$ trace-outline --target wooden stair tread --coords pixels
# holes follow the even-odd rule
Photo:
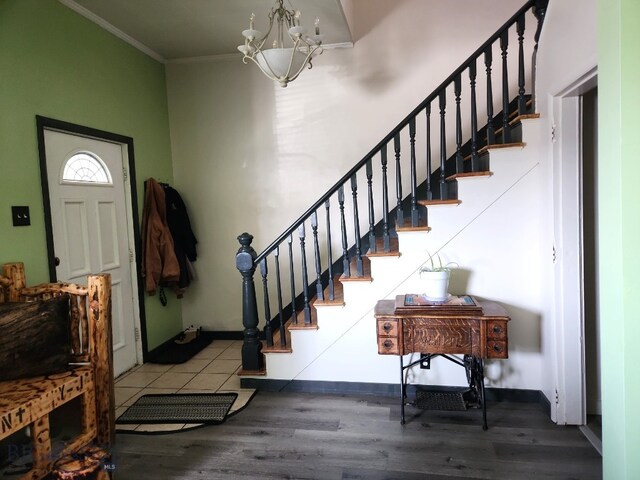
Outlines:
[[[269,347],[265,341],[263,341],[263,345],[262,352],[267,353],[291,353],[292,351],[290,330],[318,330],[316,309],[312,305],[313,301],[310,302],[311,324],[304,324],[304,314],[303,310],[297,311],[296,314],[297,323],[293,324],[290,317],[285,323],[285,337],[286,345],[284,346],[280,345],[281,332],[279,327],[276,327],[273,331],[273,346]]]
[[[286,344],[284,347],[280,345],[280,330],[278,327],[273,333],[273,346],[269,347],[267,344],[266,340],[261,343],[263,344],[262,351],[264,353],[292,353],[291,340],[290,334],[288,328],[287,329],[288,321],[285,325],[285,334]]]
[[[457,199],[443,200],[436,199],[434,200],[418,200],[418,204],[429,207],[433,206],[446,205],[456,205],[456,206],[462,203],[462,201]]]
[[[494,172],[488,171],[482,171],[480,172],[470,172],[458,173],[445,178],[447,181],[460,179],[463,178],[483,178],[492,176]]]
[[[356,261],[355,255],[350,261],[350,276],[348,277],[343,273],[340,277],[340,282],[365,281],[372,281],[370,260],[365,256],[362,257],[363,265],[363,276],[357,276]]]
[[[384,238],[376,238],[376,250],[374,251],[369,250],[366,254],[367,257],[388,257],[393,256],[397,257],[400,255],[399,250],[398,237],[389,237],[389,252],[384,251]]]
[[[485,152],[493,149],[516,148],[522,148],[526,146],[526,143],[522,142],[514,142],[516,143],[498,144],[492,144],[485,146],[478,150],[478,153]]]
[[[317,312],[313,305],[313,298],[310,302],[310,309],[311,323],[305,325],[304,318],[304,311],[300,310],[296,312],[296,317],[297,323],[288,322],[286,325],[286,330],[317,330]]]
[[[405,219],[404,225],[396,225],[396,232],[401,232],[424,231],[430,231],[431,229],[426,222],[424,218],[420,217],[417,226],[412,226],[410,219]]]
[[[509,119],[511,119],[517,116],[518,116],[518,110],[516,107],[516,109],[511,111],[509,114]],[[527,107],[531,107],[532,105],[532,99],[530,96],[526,101],[525,106]],[[527,115],[529,114],[525,114],[523,115]]]
[[[339,279],[339,275],[333,278],[334,292],[334,300],[329,300],[329,286],[325,287],[323,291],[323,300],[321,300],[316,297],[312,304],[314,306],[344,306],[344,301],[343,286]]]
[[[530,114],[525,114],[519,115],[512,119],[509,123],[510,125],[514,125],[521,121],[521,120],[530,119],[535,119],[540,118],[540,114],[538,113],[528,113]]]

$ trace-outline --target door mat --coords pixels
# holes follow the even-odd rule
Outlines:
[[[218,424],[223,422],[227,416],[230,409],[237,397],[237,393],[224,393],[176,394],[153,394],[143,395],[122,414],[116,419],[116,424]]]

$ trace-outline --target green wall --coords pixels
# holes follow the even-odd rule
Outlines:
[[[44,219],[36,135],[36,114],[132,137],[134,141],[137,182],[140,210],[142,205],[143,180],[151,176],[172,181],[172,168],[164,66],[115,37],[111,34],[54,0],[0,0],[0,262],[24,261],[29,285],[48,280]],[[147,298],[146,303],[149,348],[153,348],[182,330],[180,303],[172,297],[168,307],[161,307],[157,298]],[[12,227],[10,205],[29,205],[33,224],[28,227]]]
[[[599,68],[598,80],[599,102],[599,175],[600,277],[606,281],[601,282],[600,303],[602,362],[603,456],[604,478],[610,480],[640,480],[640,410],[637,406],[640,395],[640,375],[637,352],[640,340],[640,223],[640,189],[637,184],[640,177],[640,119],[637,114],[640,108],[640,31],[637,27],[640,20],[640,3],[636,0],[599,0]]]

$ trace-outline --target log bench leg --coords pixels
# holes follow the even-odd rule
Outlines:
[[[33,471],[39,474],[50,471],[52,462],[52,455],[50,435],[49,416],[48,414],[43,416],[33,423],[31,425],[31,436],[33,467]]]

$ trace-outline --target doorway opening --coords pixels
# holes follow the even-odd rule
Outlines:
[[[599,369],[597,313],[598,280],[597,263],[597,112],[597,69],[595,68],[561,91],[553,100],[553,179],[554,211],[554,289],[555,293],[554,312],[556,335],[557,366],[556,401],[552,417],[557,423],[583,426],[587,425],[587,414],[597,410],[599,403]]]
[[[46,238],[50,281],[75,281],[88,273],[110,272],[115,285],[113,303],[114,369],[117,374],[143,361],[147,353],[146,325],[142,285],[137,281],[140,276],[140,242],[135,171],[135,161],[132,138],[36,115]],[[106,158],[110,158],[109,182],[74,181],[67,170],[77,159],[86,173],[86,159],[79,158],[87,155],[95,158],[99,167]],[[117,182],[110,182],[112,173]]]
[[[597,87],[582,94],[582,197],[583,293],[584,353],[584,402],[586,417],[581,430],[598,451],[602,454],[602,433],[600,367],[600,325],[598,313],[598,266],[597,183],[597,149],[598,124],[597,119]]]

